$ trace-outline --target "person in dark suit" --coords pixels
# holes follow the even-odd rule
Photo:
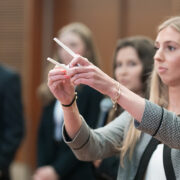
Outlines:
[[[21,89],[20,78],[18,74],[12,70],[0,64],[0,180],[8,180],[10,179],[9,168],[10,165],[13,160],[13,159],[23,137],[24,133],[24,120],[22,103],[21,94]]]
[[[38,167],[33,177],[34,180],[60,180],[94,180],[94,168],[92,162],[83,162],[78,160],[68,146],[64,142],[62,138],[62,134],[63,116],[61,105],[52,95],[49,90],[46,83],[42,83],[40,87],[39,92],[41,98],[44,102],[44,106],[38,132],[38,144],[37,163]],[[98,60],[97,53],[95,49],[94,44],[90,30],[84,25],[80,23],[71,23],[60,30],[58,34],[58,38],[71,49],[75,52],[88,58],[89,57],[94,64],[98,65]],[[80,113],[86,118],[86,122],[90,125],[91,128],[95,128],[97,121],[100,109],[99,104],[104,95],[91,88],[85,85],[80,85],[76,87],[77,97],[78,95],[77,102]],[[67,64],[71,61],[72,57],[68,54],[62,48],[58,47],[54,59],[55,59],[62,63]],[[52,65],[50,64],[50,65],[52,69]]]

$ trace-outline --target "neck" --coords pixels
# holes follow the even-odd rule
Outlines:
[[[169,92],[168,96],[169,94],[169,101],[168,110],[173,112],[177,114],[180,114],[180,86],[176,86],[178,87],[169,87],[168,94]]]

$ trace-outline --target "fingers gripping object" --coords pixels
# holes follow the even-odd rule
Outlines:
[[[66,51],[74,58],[77,57],[77,54],[76,54],[68,47],[59,40],[60,39],[54,38],[53,40]],[[48,56],[47,60],[52,63],[66,70],[70,69],[64,64],[62,64],[53,59],[49,57]]]
[[[67,66],[64,64],[62,64],[53,59],[49,57],[48,56],[47,60],[52,63],[58,66],[58,67],[62,67],[60,68],[67,70],[69,69],[68,66]]]

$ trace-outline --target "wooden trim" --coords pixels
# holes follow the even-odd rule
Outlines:
[[[36,164],[36,154],[37,134],[37,130],[40,114],[40,104],[37,98],[37,89],[41,81],[41,75],[42,49],[42,10],[43,0],[29,0],[27,4],[26,5],[27,7],[26,18],[26,43],[28,43],[28,45],[26,45],[26,51],[27,55],[25,55],[26,60],[25,67],[25,82],[25,95],[26,99],[25,99],[26,121],[26,136],[25,143],[26,149],[25,151],[26,155],[25,155],[27,163],[33,168],[35,168]]]
[[[120,37],[125,37],[127,36],[128,20],[128,1],[130,0],[121,0],[120,3]]]

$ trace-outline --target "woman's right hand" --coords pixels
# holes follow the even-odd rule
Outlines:
[[[55,67],[55,68],[49,71],[48,78],[48,85],[50,89],[50,90],[57,99],[63,104],[69,104],[72,100],[74,96],[75,90],[74,85],[71,83],[70,78],[67,74],[67,71],[59,67]]]
[[[109,76],[100,69],[94,65],[85,58],[80,56],[76,56],[71,62],[69,66],[71,67],[69,71],[69,76],[71,76],[71,81],[74,85],[85,84],[110,97],[113,101],[118,103],[121,107],[129,112],[137,121],[141,122],[145,106],[145,102],[144,98],[141,97],[131,91],[127,88],[116,81]]]
[[[48,85],[50,89],[53,94],[61,103],[62,104],[67,105],[71,104],[72,101],[75,96],[75,88],[72,82],[71,81],[70,77],[66,71],[61,68],[57,67],[56,67],[48,73]],[[79,130],[81,126],[82,123],[76,103],[73,103],[73,104],[67,107],[62,106],[64,117],[64,123],[66,128],[67,134],[68,132],[69,137],[73,139],[75,135]]]
[[[103,94],[110,96],[113,100],[114,99],[114,95],[117,90],[118,82],[113,79],[105,73],[100,69],[90,62],[85,58],[81,56],[76,56],[71,62],[69,66],[71,67],[69,71],[69,75],[71,76],[71,80],[75,85],[84,84],[85,84],[95,89]]]

